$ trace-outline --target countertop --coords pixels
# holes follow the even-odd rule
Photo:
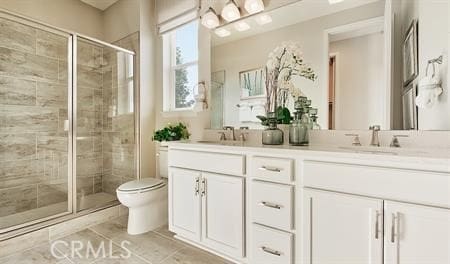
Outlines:
[[[293,157],[305,160],[318,160],[334,162],[358,162],[358,164],[366,165],[396,167],[419,170],[436,171],[450,173],[450,150],[445,148],[439,149],[385,148],[387,147],[364,147],[342,146],[320,145],[301,146],[279,145],[272,146],[252,143],[250,142],[237,142],[227,141],[223,142],[203,141],[177,141],[168,143],[169,148],[178,148],[214,152],[224,152],[236,154],[248,153],[252,155],[269,155]]]

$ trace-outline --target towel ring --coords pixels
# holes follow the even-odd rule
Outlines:
[[[432,76],[434,79],[436,72],[436,68],[435,64],[442,64],[443,60],[443,56],[442,55],[440,56],[439,57],[435,59],[429,60],[426,68],[426,76],[428,76],[428,72],[430,64],[432,64],[433,68],[433,72]]]

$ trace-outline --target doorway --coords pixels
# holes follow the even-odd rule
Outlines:
[[[386,45],[386,39],[384,17],[379,17],[329,29],[325,32],[326,46],[326,69],[328,88],[327,104],[328,108],[328,128],[340,130],[363,130],[374,124],[378,124],[385,128],[389,128],[390,119],[384,114],[390,111],[389,93],[390,89],[387,66],[389,49]]]

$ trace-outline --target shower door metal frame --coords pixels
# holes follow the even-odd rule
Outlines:
[[[77,120],[77,107],[78,103],[77,92],[78,91],[77,87],[77,53],[78,39],[84,39],[118,51],[126,53],[133,56],[133,78],[136,76],[136,57],[135,52],[125,49],[103,41],[87,36],[77,33],[73,33],[73,43],[72,72],[74,77],[72,81],[73,89],[72,123],[73,128],[72,130],[74,139],[73,143],[72,158],[72,193],[74,193],[72,201],[73,214],[78,214],[77,193],[77,182],[76,180],[77,176],[76,172],[77,158]],[[136,111],[136,105],[139,100],[136,96],[137,93],[135,80],[133,79],[133,96],[134,110],[135,131],[139,126],[138,111]],[[139,160],[139,138],[135,138],[135,163],[137,163],[137,167],[135,168],[136,174],[136,178],[140,179]],[[82,211],[87,211],[87,212],[100,210],[114,205],[115,204],[119,204],[117,200],[116,201],[101,207],[90,208]],[[136,135],[136,130],[134,134]]]
[[[72,94],[73,90],[71,70],[72,72],[72,57],[73,59],[72,48],[73,34],[68,32],[25,17],[17,14],[12,13],[8,10],[0,9],[0,17],[11,21],[17,23],[64,37],[67,41],[67,82],[67,119],[69,122],[69,129],[67,132],[67,162],[68,166],[67,191],[67,211],[27,222],[6,228],[0,230],[0,234],[4,234],[11,231],[34,225],[57,218],[73,214],[73,199],[72,186],[73,184],[71,174],[73,164],[71,154],[73,142],[72,123]]]
[[[77,212],[76,171],[76,152],[77,96],[77,41],[79,37],[108,47],[129,54],[133,56],[134,69],[134,78],[136,78],[136,56],[135,52],[125,49],[103,41],[75,32],[57,27],[2,8],[0,8],[0,18],[6,19],[28,26],[59,35],[67,38],[68,43],[67,60],[67,77],[68,93],[67,99],[69,128],[67,137],[68,143],[67,162],[68,166],[67,185],[67,211],[27,222],[3,229],[0,229],[0,241],[29,232],[40,229],[84,215],[96,211],[111,207],[120,203],[110,204],[102,207],[98,207]],[[133,80],[134,92],[134,98],[135,142],[135,165],[136,179],[140,179],[140,139],[139,135],[140,131],[139,102],[140,103],[139,92],[136,88],[136,79]]]

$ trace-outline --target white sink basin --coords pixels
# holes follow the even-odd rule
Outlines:
[[[196,143],[205,144],[217,145],[234,146],[242,146],[246,143],[245,142],[237,141],[230,141],[232,140],[226,141],[215,141],[203,140],[199,140],[201,141],[196,141]]]
[[[354,147],[338,147],[339,149],[346,150],[358,153],[380,154],[397,155],[399,154],[398,151],[394,150],[389,150],[381,148],[381,149],[377,147],[368,147],[356,146]]]

